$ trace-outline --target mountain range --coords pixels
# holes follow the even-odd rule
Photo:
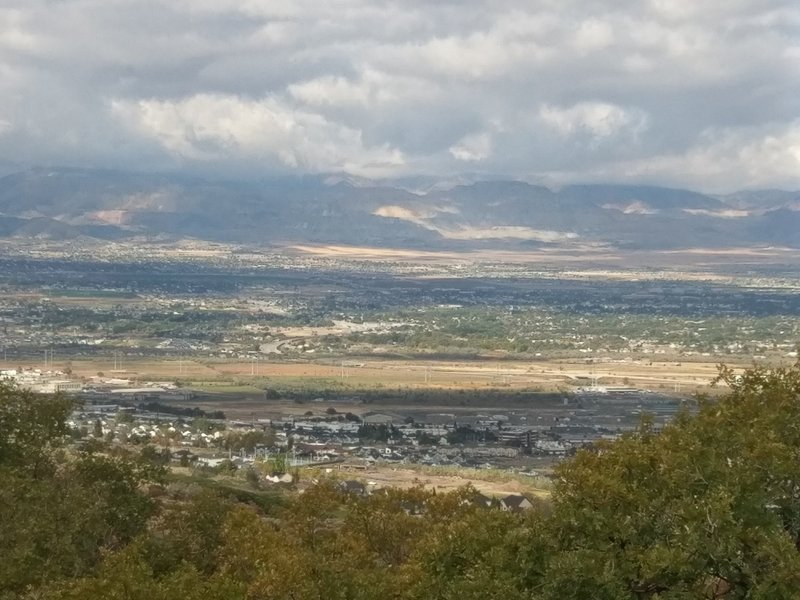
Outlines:
[[[109,239],[139,238],[178,239],[190,238],[218,242],[280,246],[299,244],[335,244],[436,249],[515,248],[601,244],[628,249],[718,248],[737,246],[777,246],[800,247],[800,192],[773,190],[744,191],[722,196],[654,186],[599,185],[572,185],[557,189],[516,181],[372,181],[341,175],[290,177],[253,182],[208,181],[172,175],[67,169],[36,169],[0,177],[0,237],[90,238]]]

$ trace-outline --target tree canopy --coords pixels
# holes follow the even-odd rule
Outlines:
[[[332,481],[324,480],[271,509],[209,491],[166,490],[157,500],[147,493],[149,486],[165,480],[162,467],[139,456],[109,451],[89,453],[63,448],[68,403],[3,386],[0,395],[0,598],[60,599],[97,598],[356,599],[453,600],[525,598],[538,600],[719,598],[765,600],[797,598],[800,590],[800,368],[752,369],[739,375],[722,368],[719,380],[728,390],[719,398],[700,398],[698,411],[682,413],[660,432],[646,418],[636,432],[579,452],[556,469],[553,496],[521,514],[483,506],[471,487],[446,495],[423,489],[385,490],[367,497],[345,493]]]

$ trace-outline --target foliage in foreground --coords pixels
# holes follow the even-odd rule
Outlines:
[[[419,489],[392,490],[366,498],[341,493],[333,484],[323,482],[270,511],[203,491],[192,494],[167,493],[155,501],[145,491],[163,475],[157,468],[127,456],[65,455],[58,448],[69,406],[59,399],[47,399],[3,386],[0,394],[0,598],[72,599],[95,598],[156,599],[431,599],[682,599],[697,598],[764,599],[798,598],[800,588],[800,367],[771,370],[753,369],[738,377],[723,369],[720,376],[731,388],[721,400],[702,400],[698,415],[683,414],[660,434],[646,422],[633,435],[583,451],[558,469],[551,503],[519,515],[473,504],[473,489],[443,495]]]

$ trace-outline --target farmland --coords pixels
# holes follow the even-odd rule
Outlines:
[[[15,247],[0,263],[2,358],[6,366],[60,368],[85,379],[117,371],[134,380],[170,380],[199,390],[260,391],[268,388],[349,390],[410,388],[521,389],[564,391],[587,385],[629,386],[642,389],[694,392],[711,381],[720,362],[741,366],[792,361],[800,335],[800,281],[792,275],[796,256],[785,252],[721,252],[671,254],[672,267],[665,266],[666,254],[632,257],[646,265],[621,269],[613,258],[594,251],[583,259],[551,253],[546,267],[537,253],[504,256],[406,252],[401,257],[368,249],[298,248],[293,251],[235,253],[231,248],[143,246],[146,254],[117,246],[115,254],[93,259],[73,249],[44,246],[35,250]]]

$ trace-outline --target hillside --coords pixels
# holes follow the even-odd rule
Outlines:
[[[685,190],[645,186],[577,185],[554,190],[517,181],[486,181],[453,185],[428,185],[425,192],[409,191],[397,184],[336,176],[275,179],[257,182],[206,181],[177,176],[59,169],[19,172],[0,179],[0,237],[39,237],[69,239],[84,236],[102,239],[153,236],[276,246],[299,243],[326,243],[434,249],[512,248],[521,249],[552,245],[603,244],[630,249],[749,246],[800,246],[800,192],[752,191],[716,197]]]
[[[100,419],[91,438],[67,424],[74,405],[59,396],[41,396],[0,383],[0,531],[5,559],[0,562],[0,600],[81,600],[88,598],[144,600],[242,600],[246,599],[311,600],[441,599],[622,600],[711,598],[777,600],[797,598],[800,585],[800,505],[798,498],[800,433],[794,424],[800,417],[800,367],[720,372],[729,392],[715,401],[701,401],[696,414],[685,413],[658,432],[646,417],[636,432],[580,450],[556,468],[550,497],[536,499],[513,494],[493,500],[466,486],[452,493],[416,487],[375,489],[357,480],[342,481],[311,470],[294,470],[289,482],[273,488],[269,473],[285,474],[285,461],[261,461],[239,469],[229,460],[213,468],[174,466],[169,448],[105,440]]]

